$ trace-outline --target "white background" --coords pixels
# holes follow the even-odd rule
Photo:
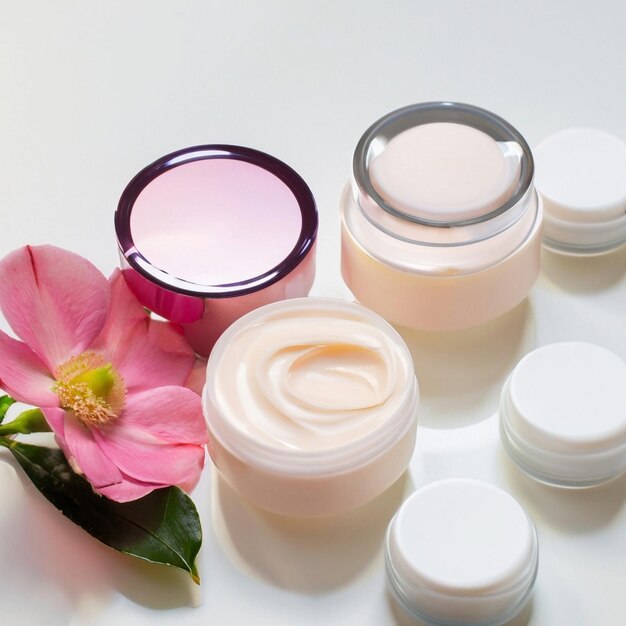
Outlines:
[[[0,0],[0,256],[23,244],[53,243],[85,255],[107,274],[118,263],[112,218],[121,190],[139,169],[169,151],[198,143],[233,143],[265,150],[292,165],[311,186],[321,211],[315,295],[350,297],[339,275],[338,197],[350,171],[353,148],[365,128],[383,114],[409,103],[442,99],[464,101],[490,109],[516,125],[532,145],[551,132],[570,126],[595,126],[626,137],[626,4],[616,1],[421,1],[353,2],[137,0]],[[0,623],[19,618],[27,625],[87,624],[338,625],[379,626],[408,623],[385,596],[381,546],[383,528],[405,492],[413,488],[408,480],[362,510],[339,520],[297,523],[256,512],[207,473],[194,496],[203,516],[205,539],[201,565],[203,579],[201,605],[183,575],[138,563],[105,549],[65,520],[1,463],[0,522]],[[596,341],[626,357],[626,251],[596,259],[570,260],[546,254],[542,274],[528,301],[498,321],[471,331],[441,335],[403,332],[413,352],[422,391],[418,448],[410,472],[413,486],[444,476],[469,475],[500,483],[520,500],[538,524],[541,546],[540,571],[533,605],[514,623],[535,626],[626,626],[626,479],[589,492],[565,492],[540,486],[523,477],[502,456],[494,429],[499,387],[517,360],[536,345],[569,338]]]

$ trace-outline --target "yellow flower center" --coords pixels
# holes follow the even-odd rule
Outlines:
[[[110,363],[101,355],[92,351],[87,351],[71,358],[56,368],[55,374],[56,382],[52,389],[59,397],[61,406],[68,410],[72,410],[81,421],[86,424],[99,426],[107,423],[119,416],[124,405],[126,390],[123,379]]]

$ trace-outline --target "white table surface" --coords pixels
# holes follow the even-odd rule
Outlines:
[[[533,145],[549,133],[571,126],[595,126],[626,138],[626,4],[618,1],[347,1],[74,0],[0,0],[0,256],[23,244],[53,243],[85,255],[107,274],[117,263],[112,215],[122,188],[140,168],[169,151],[198,143],[233,143],[265,150],[292,165],[309,183],[320,207],[320,225],[315,295],[350,297],[339,275],[338,197],[350,171],[353,148],[364,129],[384,113],[413,102],[444,99],[468,102],[493,110],[514,124]],[[194,496],[202,516],[205,538],[201,557],[202,597],[179,572],[142,564],[109,550],[69,523],[12,471],[3,452],[0,467],[0,622],[39,625],[159,624],[380,626],[413,624],[395,609],[385,593],[381,546],[383,530],[405,492],[435,478],[464,475],[494,481],[515,495],[535,520],[540,534],[540,569],[533,604],[514,622],[516,626],[626,626],[626,478],[586,492],[563,491],[537,485],[514,469],[500,451],[494,417],[501,383],[520,357],[535,346],[559,340],[579,339],[597,342],[626,357],[626,250],[605,257],[576,260],[545,254],[542,275],[528,300],[503,318],[474,330],[443,335],[403,332],[413,352],[422,393],[417,449],[406,481],[363,509],[337,520],[295,522],[254,511],[207,470]]]

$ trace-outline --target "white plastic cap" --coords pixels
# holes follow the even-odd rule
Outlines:
[[[400,508],[389,526],[386,543],[386,562],[389,587],[396,598],[409,614],[426,622],[451,626],[495,626],[507,622],[523,608],[531,593],[537,571],[538,555],[537,535],[533,523],[519,504],[512,496],[490,484],[470,479],[451,479],[431,483],[411,495]]]
[[[540,143],[533,151],[535,162],[535,185],[543,200],[544,208],[544,245],[559,252],[574,254],[597,254],[609,251],[626,242],[626,142],[604,131],[587,128],[572,128],[553,134]]]
[[[526,473],[542,482],[569,487],[588,487],[611,480],[626,470],[626,365],[620,357],[602,347],[582,342],[566,342],[544,346],[526,355],[518,364],[506,382],[501,398],[500,411],[500,429],[503,445],[511,457]]]

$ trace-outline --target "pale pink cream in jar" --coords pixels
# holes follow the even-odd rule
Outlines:
[[[209,454],[223,478],[246,499],[261,508],[283,515],[300,516],[322,516],[339,514],[370,501],[394,483],[405,470],[414,451],[417,418],[418,388],[410,353],[398,333],[378,315],[357,304],[327,298],[299,298],[266,305],[237,320],[218,340],[208,361],[206,383],[203,394],[203,408],[210,433]]]
[[[526,140],[508,122],[485,110],[465,104],[437,102],[409,106],[386,115],[371,126],[358,143],[353,160],[353,178],[346,187],[341,200],[342,276],[357,299],[393,323],[423,330],[453,330],[484,323],[510,310],[525,298],[539,273],[542,207],[533,185],[534,162]]]
[[[318,220],[314,199],[307,185],[295,171],[274,157],[250,148],[225,145],[207,145],[184,149],[165,156],[139,172],[123,192],[115,216],[115,223],[125,279],[133,292],[146,308],[171,321],[181,324],[188,340],[197,353],[207,356],[218,337],[235,319],[255,308],[274,301],[308,294],[314,278],[314,251]]]

